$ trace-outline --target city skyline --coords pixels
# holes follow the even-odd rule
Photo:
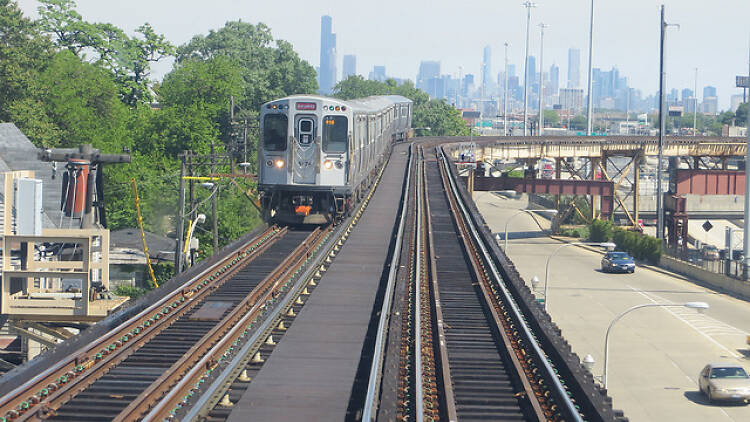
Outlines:
[[[465,73],[480,75],[482,48],[487,45],[496,52],[503,51],[505,41],[510,43],[509,56],[512,63],[523,63],[524,9],[519,5],[501,5],[488,1],[478,1],[469,8],[456,8],[448,1],[418,2],[406,4],[385,0],[382,5],[363,14],[360,5],[340,2],[310,3],[293,0],[283,10],[271,4],[257,4],[245,11],[238,9],[234,1],[217,0],[208,5],[193,0],[152,2],[137,0],[122,4],[92,0],[78,0],[78,10],[85,20],[114,23],[130,32],[146,21],[177,45],[187,42],[192,36],[222,27],[226,21],[239,19],[254,23],[263,22],[270,27],[275,38],[288,40],[304,59],[315,67],[319,65],[320,50],[318,21],[322,15],[329,14],[336,23],[338,54],[356,54],[360,73],[365,74],[376,65],[385,65],[392,77],[415,79],[420,60],[440,60],[444,74],[458,75],[460,65]],[[666,70],[668,89],[694,86],[695,68],[699,68],[699,85],[717,86],[721,109],[728,109],[731,96],[742,92],[734,87],[734,76],[747,73],[748,36],[737,28],[747,28],[742,17],[750,14],[750,3],[737,0],[726,1],[722,7],[708,7],[696,0],[635,0],[621,5],[597,3],[594,37],[594,67],[605,68],[618,67],[622,73],[628,74],[632,86],[648,94],[658,90],[658,7],[664,2],[668,23],[680,23],[680,29],[668,29]],[[563,4],[541,4],[532,11],[531,52],[538,51],[539,31],[535,25],[542,21],[550,25],[545,36],[545,63],[564,64],[570,47],[581,49],[581,85],[586,84],[584,71],[587,64],[589,0],[572,0]],[[18,2],[26,15],[35,17],[38,1],[22,0]],[[170,63],[154,68],[153,78],[159,79],[172,68]],[[495,54],[490,65],[494,70],[504,67],[502,54]],[[178,4],[181,10],[179,20],[170,10]],[[396,15],[388,12],[396,7],[403,12]],[[430,15],[424,15],[424,9],[429,3]]]

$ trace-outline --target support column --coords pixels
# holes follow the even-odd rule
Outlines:
[[[555,161],[555,177],[556,181],[561,179],[561,174],[562,158],[556,158]],[[555,207],[558,212],[562,211],[561,210],[560,208],[561,206],[561,196],[559,193],[555,195]]]
[[[642,151],[638,151],[633,158],[634,177],[632,185],[633,193],[634,219],[637,225],[639,221],[640,192],[639,194],[641,169]],[[640,226],[637,228],[640,230]]]
[[[590,180],[596,180],[596,173],[599,168],[599,164],[603,161],[601,157],[592,157],[590,160],[591,169]],[[598,211],[597,204],[597,195],[591,195],[591,219],[594,220],[597,218]]]

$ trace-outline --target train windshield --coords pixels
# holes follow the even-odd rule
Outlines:
[[[344,116],[326,116],[324,119],[322,142],[322,148],[324,152],[333,153],[344,153],[347,151],[348,135],[348,119]]]
[[[288,117],[283,114],[267,114],[264,119],[263,139],[265,151],[286,151],[288,127]]]

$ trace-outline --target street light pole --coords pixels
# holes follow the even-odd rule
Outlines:
[[[541,136],[543,135],[544,124],[543,105],[544,76],[543,63],[544,32],[545,27],[546,28],[550,26],[543,23],[540,23],[539,26],[541,29],[540,54],[540,72],[539,95],[539,124],[538,135]]]
[[[663,198],[662,177],[663,143],[665,128],[665,120],[664,116],[665,104],[665,97],[664,92],[665,88],[664,51],[666,26],[665,17],[665,9],[663,4],[661,7],[660,36],[660,72],[659,105],[659,125],[658,150],[657,173],[656,181],[657,185],[657,230],[656,237],[663,240],[664,234]]]
[[[552,258],[561,250],[566,247],[573,246],[587,245],[590,246],[597,246],[614,249],[616,245],[610,242],[572,242],[570,243],[566,243],[561,245],[547,258],[545,270],[544,295],[544,309],[547,310],[548,296],[547,297],[548,289],[548,283],[550,264]]]
[[[704,302],[686,302],[688,303],[676,304],[667,304],[653,303],[638,305],[632,307],[624,311],[612,320],[608,327],[605,335],[604,356],[604,365],[602,379],[603,388],[607,389],[608,352],[609,348],[609,338],[610,332],[615,323],[627,314],[638,309],[649,307],[685,307],[698,310],[700,313],[710,308],[708,304]]]
[[[528,136],[528,95],[529,73],[528,67],[529,65],[529,41],[530,19],[530,10],[537,5],[528,0],[523,3],[527,10],[526,41],[525,48],[524,82],[524,124],[523,135]]]
[[[589,45],[588,81],[587,126],[587,136],[591,136],[592,130],[593,103],[592,94],[592,69],[593,47],[593,36],[594,14],[594,0],[591,0],[590,22]]]
[[[508,97],[508,52],[509,42],[504,42],[505,50],[505,59],[504,82],[504,98],[503,107],[504,123],[504,127],[503,125],[505,135],[508,136],[508,129],[507,131],[508,124],[507,113],[508,109],[507,105]]]
[[[522,209],[507,219],[505,226],[504,245],[503,249],[507,255],[508,243],[508,226],[510,221],[516,216],[521,214],[526,213],[530,215],[534,212],[548,212],[557,214],[559,210],[553,209],[544,209],[538,210]]]

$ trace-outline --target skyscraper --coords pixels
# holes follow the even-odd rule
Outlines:
[[[385,66],[381,66],[375,65],[372,72],[370,72],[369,77],[370,80],[374,80],[378,81],[383,82],[387,79],[386,72],[386,68]]]
[[[717,96],[717,92],[715,87],[711,86],[708,86],[704,87],[703,92],[704,102],[706,97],[715,97]]]
[[[356,75],[356,55],[344,55],[343,59],[342,80],[346,79],[352,75]]]
[[[535,56],[529,56],[528,59],[528,69],[529,87],[531,88],[536,82],[537,81],[536,76],[536,61]]]
[[[440,77],[440,61],[421,61],[417,78],[417,88],[418,88],[426,92],[430,93],[428,82],[432,79]]]
[[[482,74],[482,95],[483,97],[487,95],[491,92],[492,83],[491,70],[491,48],[489,45],[484,47],[483,53]]]
[[[549,86],[549,91],[545,88],[545,92],[549,92],[549,96],[550,95],[557,95],[559,90],[559,68],[555,63],[550,67],[549,76],[550,83]]]
[[[580,49],[575,49],[571,48],[568,52],[568,77],[567,88],[576,88],[580,87]]]
[[[336,82],[336,36],[332,31],[332,18],[325,14],[321,19],[321,38],[320,61],[319,86],[319,92],[322,94],[330,94]]]

